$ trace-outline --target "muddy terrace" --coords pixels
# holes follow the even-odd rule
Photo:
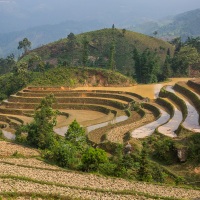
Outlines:
[[[84,127],[85,127],[90,140],[96,143],[100,143],[104,134],[106,134],[108,139],[113,142],[123,142],[123,138],[128,131],[131,133],[132,137],[139,138],[143,138],[153,134],[156,129],[160,133],[170,137],[177,137],[176,130],[181,126],[193,132],[200,132],[199,119],[199,96],[200,92],[198,86],[198,80],[178,79],[173,79],[171,82],[162,84],[140,85],[131,87],[115,88],[106,87],[82,88],[71,89],[63,87],[55,87],[51,88],[43,87],[28,87],[14,95],[11,95],[8,100],[2,102],[0,109],[0,121],[4,135],[9,139],[13,139],[16,127],[23,123],[28,123],[32,120],[32,116],[34,109],[47,94],[53,94],[56,98],[56,102],[53,106],[54,109],[58,109],[61,113],[57,118],[58,123],[55,129],[56,134],[64,135],[67,130],[68,125],[75,119]],[[133,105],[142,104],[139,109],[135,110]],[[162,86],[169,85],[165,87]]]

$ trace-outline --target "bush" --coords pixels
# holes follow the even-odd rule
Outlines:
[[[99,165],[105,163],[109,162],[108,161],[108,159],[105,151],[101,149],[96,148],[98,149],[96,149],[91,147],[89,147],[84,153],[82,157],[82,169],[85,171],[95,171],[99,169]]]
[[[50,161],[55,163],[61,167],[66,167],[72,169],[77,169],[80,163],[80,153],[73,144],[70,143],[63,140],[58,140],[60,141],[54,141],[54,143],[51,147],[51,148],[45,150],[43,154],[44,158]]]
[[[155,142],[154,145],[154,157],[160,161],[164,162],[166,164],[172,164],[176,159],[176,152],[174,147],[174,143],[173,140],[166,138],[167,139],[160,140]]]
[[[65,135],[66,140],[69,141],[76,146],[81,149],[86,145],[86,136],[84,128],[81,127],[75,119],[69,126],[69,127],[66,134]]]
[[[200,163],[200,133],[197,133],[193,135],[189,138],[189,140],[188,147],[189,145],[188,154],[188,158],[199,163]]]

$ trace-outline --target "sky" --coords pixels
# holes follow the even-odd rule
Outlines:
[[[133,25],[140,22],[147,20],[153,20],[162,19],[168,16],[175,15],[187,11],[195,9],[200,8],[200,0],[101,0],[97,1],[93,0],[0,0],[0,25],[1,29],[0,32],[5,31],[11,31],[19,29],[23,29],[40,25],[47,24],[53,24],[60,23],[67,20],[83,21],[84,20],[96,20],[104,23],[111,24],[113,23],[116,24]]]

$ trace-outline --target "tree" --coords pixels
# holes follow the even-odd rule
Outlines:
[[[122,29],[122,34],[124,38],[126,31],[126,29]]]
[[[154,31],[153,34],[155,37],[158,33],[158,31]]]
[[[88,48],[89,42],[86,37],[84,37],[82,43],[83,43],[83,47],[82,60],[83,66],[86,66],[88,62]]]
[[[42,60],[40,56],[38,56],[35,52],[31,54],[28,61],[28,69],[31,70],[35,70],[33,69],[37,68],[38,62],[39,64]]]
[[[172,39],[170,43],[174,45],[175,47],[175,52],[179,52],[181,47],[182,47],[183,43],[182,45],[181,37],[176,37],[178,38],[174,38],[173,41]]]
[[[133,51],[133,57],[135,64],[135,70],[136,78],[139,83],[152,83],[157,82],[157,77],[159,73],[160,70],[159,65],[159,59],[156,52],[155,51],[153,52],[148,49],[147,49],[141,53],[135,48]]]
[[[14,74],[13,74],[16,79],[16,80],[20,81],[18,83],[19,86],[20,84],[22,88],[23,87],[28,83],[29,79],[28,68],[28,64],[25,62],[18,62],[17,65],[14,66],[13,70]]]
[[[69,53],[71,57],[71,61],[73,65],[74,59],[74,55],[77,41],[76,43],[76,35],[75,37],[74,33],[71,32],[67,37],[68,41],[67,42],[68,51],[71,53]]]
[[[200,62],[200,55],[195,47],[187,46],[183,46],[185,47],[181,47],[180,51],[176,54],[173,60],[172,65],[173,71],[178,75],[190,75],[190,70],[191,66]]]
[[[171,61],[170,56],[167,55],[164,63],[162,73],[164,80],[169,79],[167,78],[171,77],[172,73],[171,66]]]
[[[0,58],[0,74],[4,74],[10,72],[16,64],[14,57],[14,54],[10,54],[12,55],[9,55],[5,58]]]
[[[75,119],[69,126],[69,127],[65,135],[66,140],[67,140],[79,148],[83,148],[86,144],[86,138],[85,131],[79,124]]]
[[[140,166],[139,170],[138,171],[139,180],[143,181],[147,181],[148,182],[152,180],[152,176],[150,172],[150,168],[149,163],[147,156],[147,152],[145,148],[147,147],[143,147],[143,149],[141,153]]]
[[[115,53],[115,45],[114,40],[111,44],[110,50],[109,63],[109,70],[110,68],[113,72],[115,68],[115,59],[114,61]]]
[[[28,134],[27,139],[27,140],[29,144],[42,149],[48,148],[53,144],[55,137],[53,129],[56,124],[56,120],[57,114],[58,112],[52,109],[52,106],[55,101],[55,99],[53,95],[49,95],[43,99],[42,100],[40,104],[36,109],[34,115],[34,121],[24,127]]]
[[[97,148],[98,149],[94,149],[93,147],[91,147],[87,149],[83,155],[82,160],[83,166],[83,170],[88,171],[92,171],[90,170],[94,171],[98,170],[100,164],[102,164],[108,162],[108,159],[105,151],[101,149]]]
[[[25,55],[27,52],[31,47],[31,42],[26,38],[25,38],[21,41],[19,41],[18,49],[21,50],[19,49],[23,49]]]
[[[200,37],[192,38],[194,37],[188,37],[188,38],[185,42],[184,44],[187,45],[191,46],[196,48],[199,53],[200,53]]]

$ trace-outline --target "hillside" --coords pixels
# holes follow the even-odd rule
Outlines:
[[[24,87],[28,85],[35,86],[62,86],[66,87],[89,86],[129,86],[134,84],[136,82],[131,78],[129,78],[119,73],[104,69],[86,68],[77,67],[77,68],[56,67],[56,68],[49,69],[44,72],[27,72],[26,77],[22,77],[21,75],[14,73],[8,73],[4,75],[0,76],[0,100],[6,99],[9,95],[13,94]]]
[[[109,63],[110,51],[112,45],[114,40],[114,54],[115,68],[122,73],[131,75],[133,72],[134,63],[133,58],[133,50],[135,46],[140,52],[148,48],[153,51],[156,50],[158,54],[161,58],[161,62],[163,62],[166,56],[168,50],[169,48],[172,55],[174,50],[173,46],[168,43],[158,39],[141,34],[129,31],[124,31],[117,29],[102,29],[77,35],[70,39],[65,38],[60,40],[53,43],[48,44],[29,52],[22,60],[27,60],[36,53],[37,55],[41,57],[43,61],[56,65],[59,64],[69,66],[78,66],[82,65],[83,43],[84,39],[88,41],[88,47],[87,51],[89,60],[87,64],[89,66],[99,67],[104,68],[108,68]]]
[[[156,31],[158,32],[157,37],[165,39],[172,39],[176,37],[182,37],[183,41],[189,37],[195,37],[200,36],[200,30],[199,26],[200,16],[200,9],[195,9],[197,10],[193,10],[179,14],[166,20],[155,21],[151,21],[141,24],[140,24],[135,27],[131,27],[130,30],[132,30],[140,32],[148,35],[152,35]]]
[[[36,86],[65,86],[69,87],[86,86],[129,86],[133,84],[134,82],[133,80],[119,73],[108,70],[101,69],[81,68],[80,67],[76,68],[68,68],[61,67],[57,68],[54,68],[49,70],[44,73],[33,73],[33,78],[29,85]]]

